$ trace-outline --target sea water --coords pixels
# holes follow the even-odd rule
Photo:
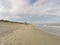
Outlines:
[[[60,36],[60,26],[57,26],[53,25],[55,26],[51,25],[37,25],[38,28],[45,32],[47,32],[54,35],[59,36]]]

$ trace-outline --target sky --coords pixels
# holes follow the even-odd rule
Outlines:
[[[35,23],[59,23],[60,22],[59,18],[60,20],[60,0],[0,0],[0,19],[9,20],[21,22],[25,22],[26,20],[26,22]]]

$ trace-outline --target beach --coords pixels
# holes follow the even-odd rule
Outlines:
[[[0,22],[0,33],[1,31],[0,36],[0,45],[60,45],[60,37],[50,34],[39,29],[31,24],[22,24],[14,23],[4,22]]]

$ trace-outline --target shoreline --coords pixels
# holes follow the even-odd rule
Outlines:
[[[52,35],[51,34],[47,33],[39,29],[36,26],[30,24],[29,25],[26,25],[26,24],[12,24],[12,23],[10,24],[9,23],[5,23],[0,25],[1,26],[3,25],[3,28],[0,28],[0,29],[3,29],[3,30],[10,30],[11,29],[13,32],[9,33],[9,34],[0,38],[0,45],[60,45],[60,37],[56,37],[56,36]],[[7,25],[6,24],[7,24]],[[9,27],[8,26],[9,26]],[[8,27],[8,28],[7,28]],[[4,28],[4,29],[3,28]]]

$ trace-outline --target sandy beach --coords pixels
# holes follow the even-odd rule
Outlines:
[[[30,24],[26,25],[28,24],[22,24],[14,23],[4,22],[0,22],[0,45],[60,45],[60,37],[55,36],[42,31],[39,29],[38,29],[32,25]]]

